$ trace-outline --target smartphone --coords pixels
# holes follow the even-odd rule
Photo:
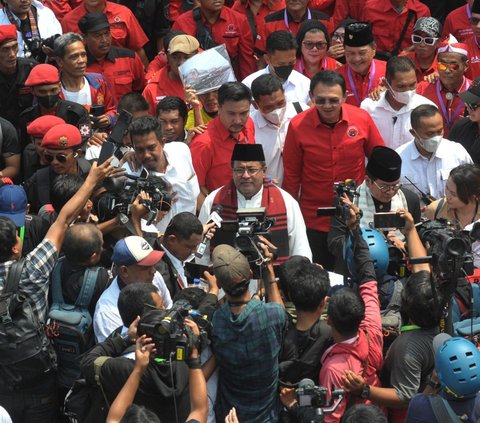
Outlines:
[[[379,229],[399,229],[405,227],[405,218],[399,214],[395,212],[383,212],[379,213],[374,213],[374,228]]]
[[[97,165],[101,165],[113,155],[117,147],[117,145],[111,142],[107,141],[105,141],[102,145]]]
[[[94,117],[98,117],[103,115],[104,113],[105,108],[104,105],[92,105],[90,108],[90,114]]]

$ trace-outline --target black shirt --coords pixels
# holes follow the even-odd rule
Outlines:
[[[5,159],[13,155],[21,154],[21,151],[16,131],[13,125],[7,120],[3,118],[0,118],[0,123],[2,135],[0,139],[0,170],[2,170],[6,167],[5,164]]]
[[[471,121],[469,117],[462,117],[452,126],[447,139],[460,143],[467,151],[470,155],[474,163],[480,163],[480,132],[477,123]]]

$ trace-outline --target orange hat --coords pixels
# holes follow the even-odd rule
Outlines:
[[[27,133],[35,138],[43,138],[48,131],[50,129],[60,124],[65,124],[64,120],[56,116],[52,115],[46,115],[39,117],[30,123],[27,127]]]
[[[17,30],[15,25],[11,24],[9,25],[0,25],[0,43],[2,43],[8,40],[16,40],[17,38]]]
[[[48,64],[39,64],[34,66],[25,82],[25,86],[34,86],[52,84],[58,83],[60,81],[58,69],[52,65]]]
[[[74,126],[69,124],[64,123],[55,126],[48,130],[44,136],[41,143],[41,147],[56,149],[63,149],[72,148],[78,146],[82,143],[82,140],[80,132],[78,128]]]

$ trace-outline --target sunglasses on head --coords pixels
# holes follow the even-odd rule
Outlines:
[[[314,47],[318,50],[322,50],[326,48],[327,44],[326,42],[317,42],[307,41],[303,41],[302,43],[304,47],[308,50],[312,50]]]
[[[418,35],[412,34],[411,39],[413,44],[419,44],[423,42],[425,45],[432,46],[437,42],[439,38],[435,37],[422,37]]]
[[[438,70],[442,71],[446,71],[448,69],[451,71],[455,71],[459,69],[460,68],[460,64],[456,63],[448,63],[440,62],[440,60],[437,64]]]
[[[58,162],[63,164],[66,163],[68,157],[69,155],[74,153],[64,154],[66,153],[54,154],[53,154],[45,152],[44,155],[44,159],[47,163],[51,163],[56,159]]]

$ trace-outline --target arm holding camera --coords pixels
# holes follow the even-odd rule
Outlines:
[[[266,266],[264,268],[266,275],[263,279],[264,284],[268,301],[279,304],[283,306],[283,302],[275,275],[273,265],[274,251],[278,250],[274,245],[263,236],[259,236],[260,241],[259,246],[262,250],[264,256],[267,260]]]

